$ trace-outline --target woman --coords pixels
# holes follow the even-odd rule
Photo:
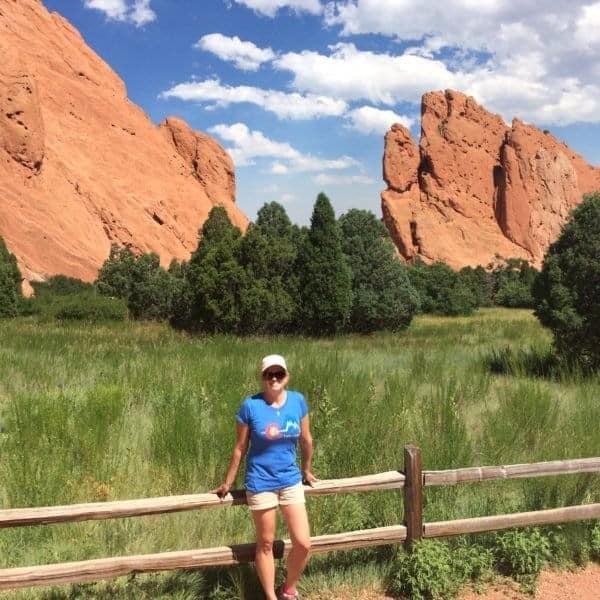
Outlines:
[[[244,400],[237,414],[237,438],[225,480],[213,493],[223,496],[228,493],[235,479],[241,460],[247,453],[245,484],[248,505],[254,520],[257,541],[255,561],[257,572],[267,600],[298,600],[297,583],[307,564],[310,548],[310,532],[304,497],[303,481],[310,485],[317,480],[311,471],[312,446],[307,405],[302,394],[286,389],[289,379],[289,372],[284,358],[279,355],[268,355],[262,360],[261,371],[263,391]],[[275,591],[275,570],[273,547],[278,505],[280,508],[291,538],[292,548],[287,559],[287,576],[284,584]],[[296,446],[299,440],[303,464],[300,471],[296,461]]]

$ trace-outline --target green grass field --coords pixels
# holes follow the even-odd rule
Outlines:
[[[273,351],[285,355],[292,374],[291,388],[304,392],[309,402],[315,447],[314,472],[324,479],[401,469],[404,444],[421,445],[425,470],[597,456],[600,451],[600,379],[564,373],[543,377],[533,374],[550,347],[550,338],[529,311],[486,309],[469,318],[418,317],[407,331],[400,335],[346,336],[322,340],[295,337],[239,338],[223,336],[192,337],[170,330],[167,325],[130,323],[111,326],[57,325],[22,319],[0,321],[0,508],[13,508],[203,492],[219,484],[227,466],[234,437],[234,415],[242,397],[257,390],[259,358]],[[253,540],[252,524],[245,507],[162,516],[0,530],[0,568],[224,545]],[[596,474],[477,484],[426,490],[426,521],[530,510],[600,501],[600,479]],[[249,568],[215,572],[162,574],[89,585],[7,593],[6,598],[252,598],[253,577]],[[402,493],[394,491],[309,499],[309,510],[314,535],[395,524],[402,520]],[[314,557],[303,587],[307,592],[343,582],[361,584],[382,578],[394,551],[384,548]],[[574,555],[590,524],[567,527]],[[507,356],[515,356],[510,374],[496,374],[489,364]]]

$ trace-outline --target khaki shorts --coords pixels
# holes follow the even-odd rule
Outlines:
[[[269,491],[254,493],[246,490],[247,503],[251,511],[259,510],[265,510],[275,508],[280,505],[284,505],[301,504],[305,503],[305,498],[303,485],[300,481],[299,483],[289,487],[278,490]]]

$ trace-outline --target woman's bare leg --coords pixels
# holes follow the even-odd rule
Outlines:
[[[282,505],[280,506],[292,543],[292,548],[287,559],[287,572],[285,585],[287,590],[295,591],[299,580],[307,564],[311,547],[309,523],[305,504],[300,504]]]
[[[277,600],[275,590],[275,567],[273,553],[273,545],[275,533],[276,521],[276,507],[271,509],[251,511],[255,525],[256,533],[256,548],[255,563],[258,575],[264,591],[266,600]]]

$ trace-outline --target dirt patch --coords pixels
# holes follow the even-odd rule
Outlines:
[[[517,584],[511,580],[505,579],[499,579],[488,587],[483,593],[479,594],[473,591],[465,591],[458,600],[600,600],[600,565],[592,564],[584,569],[573,571],[546,571],[541,574],[535,596],[529,596],[520,592]],[[384,594],[376,589],[368,589],[358,592],[350,588],[340,588],[335,591],[335,596],[330,592],[323,594],[313,594],[306,596],[306,600],[329,600],[333,597],[345,600],[389,600],[393,597]]]

